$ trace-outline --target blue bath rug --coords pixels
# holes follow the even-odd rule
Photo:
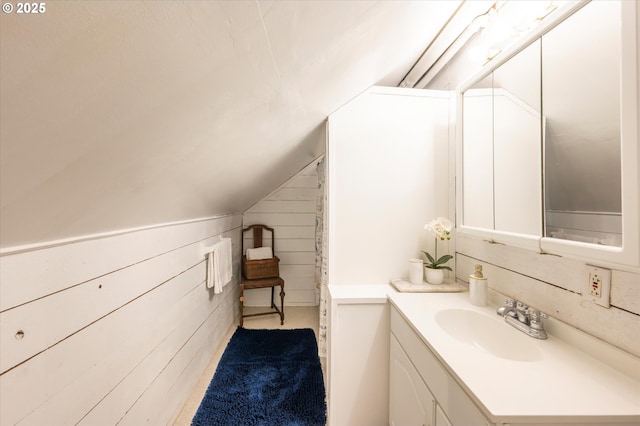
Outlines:
[[[192,426],[236,425],[326,425],[326,411],[325,390],[315,335],[312,329],[274,330],[252,330],[238,327],[231,339],[221,358],[215,373],[198,410],[192,422]]]

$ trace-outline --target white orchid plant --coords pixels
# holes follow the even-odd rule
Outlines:
[[[451,271],[453,270],[445,264],[454,257],[448,254],[438,258],[437,253],[437,248],[438,240],[442,241],[451,239],[452,223],[447,218],[439,217],[432,220],[423,228],[431,232],[432,232],[435,238],[435,256],[431,256],[428,252],[422,251],[425,255],[428,261],[425,265],[426,268],[435,269],[445,269]]]

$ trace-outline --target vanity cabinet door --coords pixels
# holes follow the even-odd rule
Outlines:
[[[391,345],[390,424],[394,424],[394,418],[399,418],[398,407],[404,403],[403,399],[411,400],[426,401],[419,404],[406,402],[415,413],[421,410],[428,414],[427,419],[432,422],[422,423],[418,421],[395,422],[395,424],[411,425],[428,424],[438,426],[444,425],[465,426],[487,426],[491,424],[485,418],[459,384],[455,380],[394,306],[390,314],[391,332],[390,347]],[[403,382],[398,380],[398,365],[407,365],[405,369],[409,378]],[[428,398],[412,396],[421,393],[419,384],[423,385]],[[438,407],[442,412],[438,418],[440,423],[433,421]],[[404,364],[397,361],[406,358]]]
[[[447,423],[433,423],[435,401],[429,390],[394,336],[392,334],[390,345],[390,385],[389,424],[393,426],[405,426],[414,425],[433,426]]]

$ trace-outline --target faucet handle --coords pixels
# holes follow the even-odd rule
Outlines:
[[[541,311],[531,308],[528,309],[528,314],[530,318],[531,321],[538,321],[542,319],[547,319],[548,315],[545,313]]]
[[[516,301],[518,300],[513,299],[505,298],[505,302],[504,302],[506,306],[513,307],[515,308],[517,303],[520,303]]]
[[[549,317],[546,313],[530,308],[527,314],[529,318],[530,325],[532,329],[543,331],[544,327],[541,319],[546,319]]]

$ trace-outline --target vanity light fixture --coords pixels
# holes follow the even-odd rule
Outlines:
[[[493,5],[487,12],[475,17],[470,25],[472,33],[478,32],[477,31],[488,27],[492,19],[497,13],[497,3],[494,3]]]
[[[471,49],[470,58],[471,66],[486,64],[512,43],[521,35],[528,32],[549,15],[563,3],[567,3],[567,0],[557,1],[514,1],[500,0],[495,2],[475,0],[462,3],[445,27],[400,83],[399,87],[425,88],[457,53],[466,48]],[[496,34],[489,37],[491,30]],[[495,30],[496,25],[500,27],[499,31]]]
[[[477,27],[477,31],[481,31],[480,40],[478,44],[470,49],[470,54],[475,58],[484,60],[484,66],[506,48],[512,44],[521,36],[527,33],[537,26],[559,6],[560,1],[551,1],[546,3],[538,2],[503,2],[499,7],[497,2],[488,12],[475,18],[472,22],[472,26]]]

